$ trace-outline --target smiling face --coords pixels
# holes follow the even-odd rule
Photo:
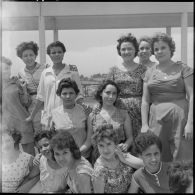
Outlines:
[[[52,47],[50,50],[50,54],[49,55],[51,59],[54,64],[61,63],[62,63],[64,57],[64,53],[62,48],[60,47]]]
[[[120,47],[120,49],[121,57],[122,57],[124,61],[131,60],[133,60],[135,57],[135,48],[133,44],[134,43],[128,42],[123,42]]]
[[[147,170],[148,170],[152,173],[156,173],[159,170],[160,166],[161,158],[161,154],[160,150],[156,144],[149,146],[144,152],[143,150],[141,157]]]
[[[11,136],[7,134],[3,134],[2,137],[2,152],[6,154],[13,150],[14,150],[14,145],[15,141],[13,140],[12,136]]]
[[[171,59],[171,51],[169,46],[166,42],[162,41],[157,41],[159,42],[155,42],[154,45],[154,54],[157,60],[161,63],[168,61]]]
[[[55,147],[53,150],[54,152],[54,156],[56,160],[56,162],[60,165],[58,166],[65,167],[70,167],[73,163],[74,159],[71,152],[69,148],[67,148],[60,150],[59,149]]]
[[[33,67],[35,64],[36,56],[33,50],[29,49],[25,50],[24,50],[22,54],[22,59],[24,63],[25,63],[27,68],[29,67]]]
[[[52,158],[52,154],[50,148],[49,139],[45,137],[43,138],[37,142],[37,146],[40,151],[40,153],[46,157],[47,159],[51,159]]]
[[[61,92],[61,95],[60,96],[63,102],[63,104],[66,108],[70,108],[74,107],[76,98],[77,96],[75,90],[72,88],[63,88]]]
[[[139,45],[139,50],[138,54],[140,59],[144,61],[149,60],[151,55],[151,47],[149,43],[145,41],[141,41]]]
[[[106,159],[110,159],[114,156],[116,145],[114,142],[114,141],[107,139],[109,138],[105,138],[101,141],[97,143],[99,144],[97,144],[99,152],[102,157]]]
[[[115,86],[114,85],[110,85],[110,84],[106,86],[106,88],[102,91],[102,95],[101,93],[103,105],[113,105],[115,102],[117,98],[117,90]]]

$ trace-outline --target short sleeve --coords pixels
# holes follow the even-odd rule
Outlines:
[[[105,178],[106,174],[106,170],[104,166],[100,165],[99,163],[95,163],[94,167],[93,176],[96,177],[101,177]]]
[[[193,68],[190,67],[185,64],[182,64],[182,77],[185,78],[193,74]]]

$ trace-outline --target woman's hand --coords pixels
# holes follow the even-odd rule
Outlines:
[[[124,152],[127,152],[128,146],[128,144],[126,143],[122,143],[117,146]]]
[[[193,138],[193,124],[191,124],[187,123],[184,129],[184,135],[185,139],[189,140]]]
[[[141,133],[147,132],[149,130],[149,126],[147,125],[143,125],[141,129]]]
[[[37,154],[33,160],[33,165],[35,166],[39,166],[40,162],[40,159],[42,155],[40,152],[39,154]]]

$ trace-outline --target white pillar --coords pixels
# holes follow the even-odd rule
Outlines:
[[[171,27],[166,27],[166,35],[167,33],[170,37],[171,35]]]
[[[39,2],[39,40],[40,56],[40,64],[45,64],[46,62],[46,54],[45,39],[45,19],[43,15],[42,14],[42,7],[44,2]]]
[[[56,18],[54,17],[53,21],[54,19],[54,24],[53,37],[54,41],[58,41],[58,30],[56,24]]]
[[[188,25],[188,20],[187,16],[188,18],[187,12],[183,12],[181,15],[181,58],[182,62],[187,63],[187,33],[188,27],[187,29]]]

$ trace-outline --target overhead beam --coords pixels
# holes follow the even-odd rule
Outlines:
[[[181,13],[174,13],[170,14],[136,14],[130,15],[132,14],[118,15],[91,15],[75,16],[77,15],[71,16],[56,16],[54,21],[54,17],[49,16],[45,17],[45,30],[56,30],[56,29],[60,30],[81,29],[101,29],[124,28],[163,28],[168,26],[171,27],[181,27]],[[38,17],[34,16],[35,17],[16,17],[4,18],[2,26],[2,30],[17,30],[15,31],[24,30],[38,30]],[[193,22],[193,13],[188,13],[188,24],[187,22],[188,27],[193,27],[194,23]]]

